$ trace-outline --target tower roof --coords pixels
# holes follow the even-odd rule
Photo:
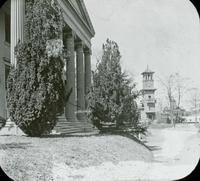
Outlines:
[[[142,75],[145,74],[153,74],[154,72],[149,69],[148,64],[147,67],[145,71],[141,73]]]

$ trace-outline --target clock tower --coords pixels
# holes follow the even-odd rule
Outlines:
[[[142,105],[141,110],[141,121],[148,122],[152,121],[156,119],[156,115],[155,104],[156,104],[155,93],[156,89],[154,87],[154,80],[153,78],[154,72],[150,70],[148,66],[147,65],[147,69],[142,73],[143,79],[143,89],[141,90],[142,98],[142,102],[141,100]]]

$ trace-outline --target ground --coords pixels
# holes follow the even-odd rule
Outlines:
[[[159,180],[173,180],[181,178],[189,174],[195,167],[198,161],[200,153],[200,136],[199,129],[194,125],[183,125],[179,124],[175,128],[167,126],[166,128],[152,126],[144,142],[152,151],[151,153],[147,148],[131,139],[124,137],[111,135],[74,137],[54,138],[30,138],[23,136],[0,136],[0,147],[1,165],[7,174],[16,180],[51,180],[60,181],[64,180],[71,181],[77,180],[84,181],[104,181]]]
[[[115,165],[121,162],[143,160],[148,162],[152,160],[153,157],[151,151],[147,149],[142,145],[128,138],[120,136],[110,135],[94,135],[92,136],[82,136],[64,137],[42,138],[32,138],[24,136],[0,136],[0,162],[1,166],[8,176],[9,176],[15,180],[33,181],[48,180],[78,180],[76,179],[83,176],[81,175],[75,175],[70,171],[101,166],[108,162]]]

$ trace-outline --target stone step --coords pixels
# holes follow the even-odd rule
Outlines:
[[[67,126],[70,127],[95,127],[91,124],[87,123],[73,123],[75,124],[71,123],[64,123],[62,124],[60,123],[55,126],[58,127],[62,126],[67,127]]]
[[[89,123],[85,122],[86,123],[73,123],[69,122],[71,123],[65,122],[61,123],[59,123],[55,126],[58,127],[63,126],[67,126],[72,127],[70,126],[83,127],[81,126],[93,127],[93,125]]]
[[[90,131],[88,130],[93,131],[94,129],[95,128],[82,127],[76,128],[78,127],[57,127],[53,129],[56,130],[61,130],[59,131],[63,130],[67,131],[65,130],[78,130],[76,131],[83,130],[81,131],[86,130]]]
[[[87,129],[66,129],[62,128],[64,129],[55,129],[56,133],[66,134],[75,133],[87,133],[91,132],[91,133],[95,130]]]
[[[57,127],[63,127],[74,128],[72,127],[79,128],[84,128],[84,127],[88,128],[92,128],[95,126],[88,124],[69,124],[71,125],[67,124],[61,124],[54,126]]]
[[[81,129],[84,128],[88,128],[93,129],[93,126],[85,124],[79,125],[70,125],[66,124],[63,124],[55,126],[55,128],[77,128]]]
[[[88,130],[92,130],[94,129],[86,128],[75,128],[77,127],[71,128],[66,128],[62,127],[64,128],[56,128],[56,130],[66,130],[64,131],[71,130],[69,131],[74,130],[81,131]]]
[[[15,125],[16,124],[9,119],[8,120],[7,118],[6,123],[4,127],[14,127]]]
[[[70,121],[65,119],[61,119],[63,120],[59,120],[58,119],[57,124],[60,123],[87,123],[92,124],[90,121],[84,120],[83,121],[75,120]]]
[[[86,120],[79,120],[81,121],[77,120],[71,120],[61,119],[57,121],[57,124],[62,123],[76,123],[74,124],[78,123],[82,124],[80,123],[85,123],[92,124],[90,121]]]
[[[63,131],[62,129],[62,132],[57,131],[57,132],[53,134],[56,134],[69,135],[75,134],[74,135],[76,134],[83,135],[90,133],[91,134],[98,134],[98,132],[87,131],[75,130],[76,131],[71,130]]]
[[[63,129],[68,130],[66,129],[73,130],[71,129],[76,130],[74,129],[78,130],[81,130],[86,129],[84,130],[88,129],[86,130],[92,130],[95,128],[89,127],[56,127],[53,129],[58,130],[65,130]]]

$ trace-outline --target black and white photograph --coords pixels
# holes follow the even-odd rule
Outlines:
[[[200,159],[200,15],[194,0],[5,0],[0,7],[0,168],[9,178],[15,181],[152,181],[197,180],[190,177],[194,171]]]

